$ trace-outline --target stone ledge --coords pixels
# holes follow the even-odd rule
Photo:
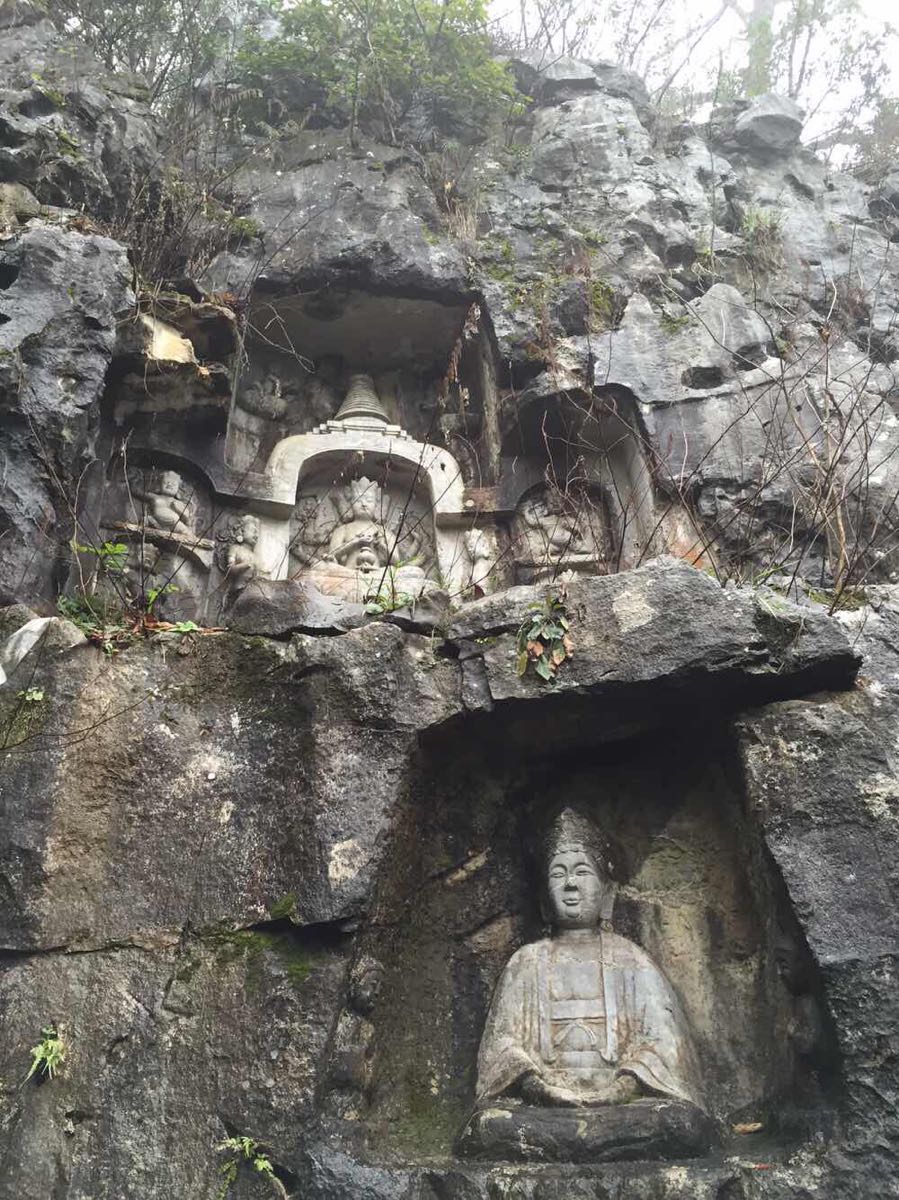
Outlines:
[[[566,589],[574,652],[551,684],[544,684],[529,671],[523,678],[517,675],[516,633],[532,605],[559,593],[559,585],[516,587],[473,603],[457,616],[448,632],[448,642],[456,647],[466,669],[484,671],[492,702],[583,694],[610,694],[650,684],[653,689],[677,690],[704,685],[703,700],[737,691],[743,704],[793,696],[812,690],[851,687],[860,661],[836,619],[796,606],[774,592],[720,585],[706,574],[675,559],[662,558],[629,572],[574,581]]]

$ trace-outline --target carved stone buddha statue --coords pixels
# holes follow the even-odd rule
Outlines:
[[[614,891],[606,847],[598,830],[569,808],[553,824],[545,846],[546,900],[553,936],[518,949],[506,966],[493,997],[478,1055],[477,1108],[459,1142],[462,1152],[481,1157],[581,1161],[644,1157],[688,1157],[706,1151],[714,1137],[714,1127],[704,1111],[691,1042],[677,996],[659,968],[640,947],[610,929]]]
[[[353,570],[373,571],[388,564],[391,551],[385,524],[385,503],[380,486],[366,478],[352,481],[348,486],[346,498],[340,505],[338,522],[332,531],[329,540],[327,558]]]

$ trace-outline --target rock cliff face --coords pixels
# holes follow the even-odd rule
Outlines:
[[[676,1200],[829,1200],[899,1195],[897,942],[899,597],[892,583],[896,492],[894,195],[831,172],[798,145],[802,116],[777,96],[716,115],[707,129],[668,128],[634,77],[603,64],[516,65],[534,106],[514,146],[478,146],[446,197],[419,154],[317,130],[242,151],[234,179],[244,212],[191,278],[140,281],[128,259],[135,201],[156,171],[157,137],[138,90],[106,76],[23,2],[0,12],[0,852],[0,1200],[181,1200],[285,1194],[306,1200]],[[475,1058],[492,990],[512,952],[542,934],[531,846],[561,801],[587,808],[614,836],[619,852],[616,926],[659,962],[683,1002],[721,1146],[706,1159],[585,1165],[466,1163],[455,1148],[474,1101]],[[570,643],[540,676],[540,652],[521,643],[537,606],[567,615]],[[44,1028],[61,1037],[66,1057],[56,1077],[27,1073]],[[225,1139],[244,1137],[265,1148],[274,1178],[242,1159],[230,1179]]]

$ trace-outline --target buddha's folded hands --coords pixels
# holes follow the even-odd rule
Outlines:
[[[544,1080],[537,1072],[532,1072],[521,1079],[520,1088],[522,1096],[528,1103],[539,1106],[547,1106],[578,1107],[583,1106],[584,1100],[573,1091],[567,1088],[551,1084]]]

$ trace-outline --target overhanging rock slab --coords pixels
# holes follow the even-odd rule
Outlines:
[[[823,612],[797,607],[776,593],[722,585],[706,574],[674,559],[658,559],[632,572],[575,581],[564,588],[575,652],[547,685],[529,671],[521,678],[517,672],[517,630],[536,605],[561,592],[561,584],[518,587],[469,605],[450,627],[449,642],[458,650],[467,687],[466,708],[483,708],[506,702],[542,698],[551,700],[583,695],[608,700],[639,698],[654,702],[689,694],[691,703],[725,701],[741,706],[827,688],[850,687],[860,661],[839,624]]]

